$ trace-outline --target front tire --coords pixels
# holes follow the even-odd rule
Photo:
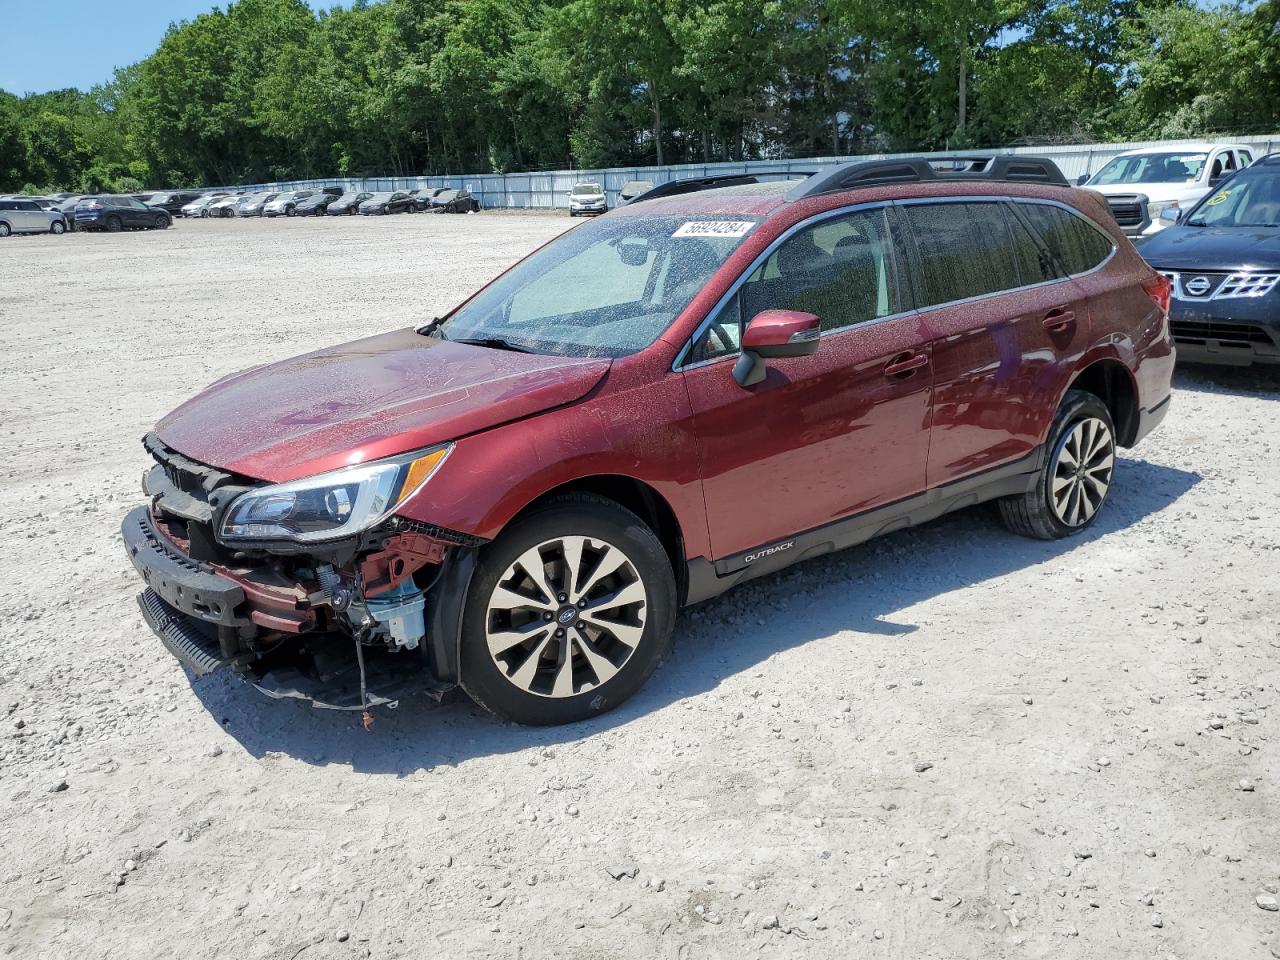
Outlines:
[[[614,708],[642,687],[669,649],[676,607],[676,587],[670,559],[654,532],[636,515],[610,500],[590,494],[569,494],[550,501],[519,520],[483,549],[464,606],[460,681],[472,700],[502,718],[526,724],[545,725],[579,721]]]
[[[4,238],[10,236],[12,231],[10,225],[6,222],[0,221],[0,238]]]
[[[167,216],[162,216],[157,218],[155,226],[159,229],[164,230],[169,228],[171,224],[171,219]]]
[[[1106,501],[1112,485],[1116,454],[1115,428],[1107,405],[1094,394],[1079,390],[1068,390],[1049,432],[1046,461],[1040,472],[1033,490],[1025,494],[1001,499],[998,503],[1006,526],[1015,533],[1043,540],[1058,539],[1080,533],[1095,521]]]
[[[50,232],[55,235],[60,235],[64,233],[66,228],[64,222],[60,220],[53,222],[50,227]]]

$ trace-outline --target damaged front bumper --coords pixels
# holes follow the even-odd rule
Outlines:
[[[199,677],[227,667],[241,674],[263,693],[277,699],[299,699],[325,709],[364,710],[377,706],[394,707],[401,698],[420,691],[439,698],[454,686],[456,645],[448,639],[459,630],[458,618],[433,609],[429,618],[436,633],[420,650],[390,649],[361,639],[348,630],[319,584],[291,580],[269,564],[230,566],[194,559],[184,548],[190,545],[167,532],[167,525],[144,506],[129,512],[120,530],[130,559],[147,587],[137,599],[144,618],[169,652]],[[443,557],[435,581],[458,582],[457,574],[445,578],[446,568],[455,567],[466,551],[459,548],[457,557]],[[432,607],[461,605],[434,591]]]

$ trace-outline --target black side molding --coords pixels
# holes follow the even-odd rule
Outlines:
[[[1024,493],[1033,489],[1043,461],[1043,447],[1039,447],[1026,456],[971,477],[963,478],[891,504],[848,517],[806,532],[715,561],[700,557],[687,562],[688,586],[686,603],[691,604],[712,598],[738,584],[785,568],[803,560],[851,547],[883,534],[921,524],[950,512],[1001,497]]]

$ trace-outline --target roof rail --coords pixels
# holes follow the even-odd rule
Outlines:
[[[1070,185],[1055,163],[1047,158],[1011,155],[945,156],[860,161],[841,164],[809,178],[790,190],[785,197],[792,201],[839,191],[894,183],[965,180],[1041,183],[1058,186]]]
[[[744,174],[726,174],[673,180],[660,184],[632,199],[628,205],[643,201],[721,187],[759,183],[756,175]]]

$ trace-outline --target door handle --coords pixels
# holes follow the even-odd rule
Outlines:
[[[1043,318],[1042,323],[1045,328],[1052,332],[1063,332],[1075,323],[1075,315],[1073,310],[1059,308],[1051,311]]]
[[[884,374],[891,377],[905,375],[909,375],[914,371],[925,366],[929,363],[929,356],[923,352],[913,354],[903,354],[893,360],[884,367]]]

